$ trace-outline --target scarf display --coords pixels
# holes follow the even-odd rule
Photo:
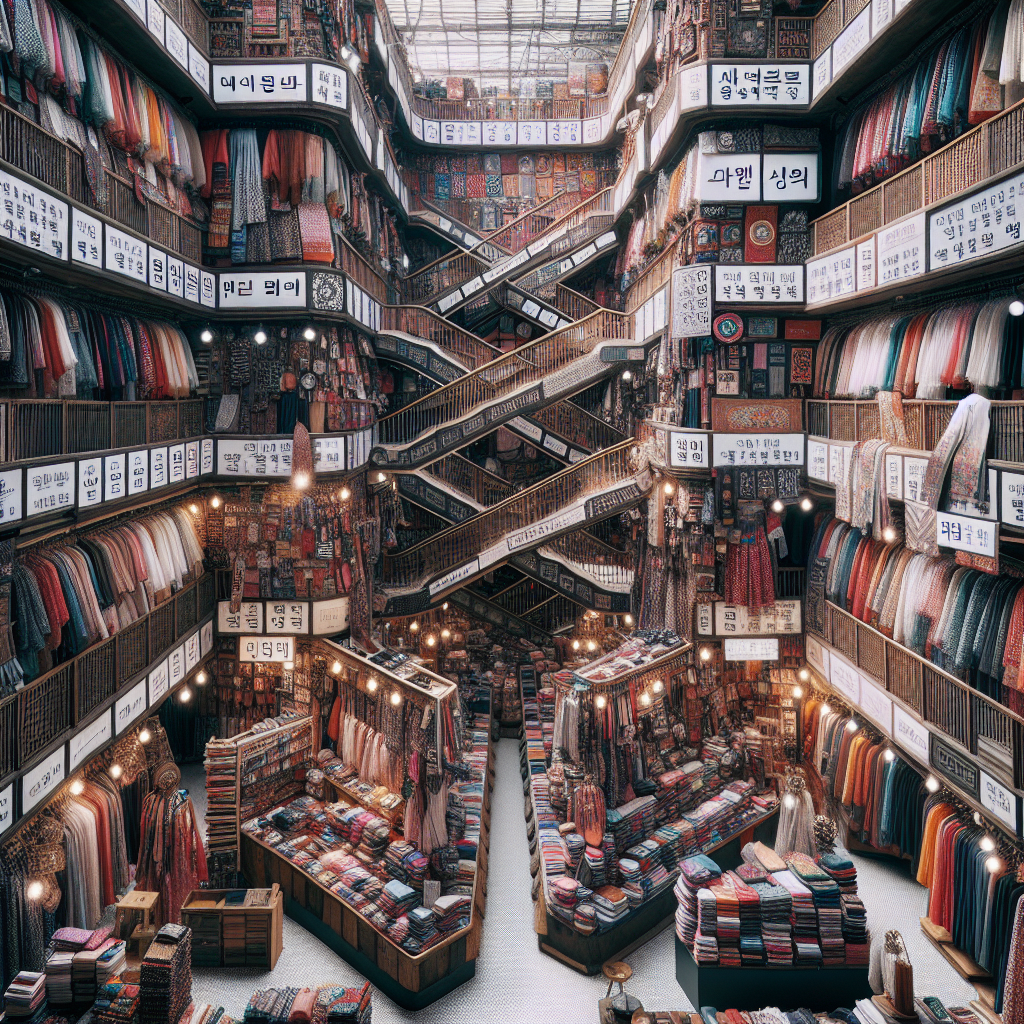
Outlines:
[[[835,518],[825,518],[818,526],[808,570],[814,588],[808,592],[809,606],[825,599],[978,690],[1016,711],[1020,704],[1021,625],[1024,621],[1024,580],[1020,576],[985,572],[962,565],[954,554],[934,557],[914,552],[901,543],[881,543]],[[816,612],[809,607],[808,620],[813,623]]]
[[[1016,389],[1020,387],[1024,349],[1024,318],[1009,315],[1010,297],[974,302],[943,305],[913,314],[875,316],[843,326],[830,326],[819,345],[814,374],[813,395],[825,398],[867,398],[878,392],[895,392],[906,398],[945,399],[948,388],[969,389],[985,395],[994,389]]]
[[[11,601],[16,653],[26,679],[33,679],[137,621],[203,570],[203,546],[193,515],[181,506],[167,511],[136,518],[108,528],[79,535],[74,542],[35,546],[19,553],[13,568]]]
[[[1002,2],[982,5],[969,22],[954,30],[904,73],[853,114],[838,139],[835,183],[838,190],[849,189],[855,194],[882,181],[1024,97],[1024,69],[1020,60],[1022,26],[1019,5]]]
[[[51,398],[73,398],[126,401],[189,397],[200,384],[190,344],[182,331],[168,323],[105,312],[40,295],[5,289],[0,292],[4,344],[0,346],[0,387],[18,391],[18,397]]]
[[[106,196],[105,168],[116,169],[132,181],[136,192],[184,216],[202,215],[194,209],[186,187],[198,190],[207,183],[197,130],[180,108],[97,40],[77,19],[52,0],[16,0],[13,46],[3,66],[7,97],[15,92],[24,98],[16,107],[33,121],[84,153],[87,176],[95,200]]]

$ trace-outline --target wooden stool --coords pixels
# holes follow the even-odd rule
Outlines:
[[[611,962],[603,965],[602,970],[603,974],[609,981],[609,983],[605,998],[610,998],[613,984],[617,982],[619,986],[618,994],[624,993],[623,986],[624,982],[630,979],[632,975],[632,970],[630,966],[624,962]]]
[[[118,900],[116,906],[115,933],[120,936],[130,915],[141,912],[143,919],[142,924],[136,925],[128,939],[128,950],[132,951],[133,944],[140,959],[144,956],[155,936],[157,928],[155,923],[152,919],[156,914],[160,898],[160,893],[135,890]]]

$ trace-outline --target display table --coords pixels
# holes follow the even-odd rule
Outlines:
[[[833,967],[811,967],[777,966],[725,968],[715,965],[698,965],[687,946],[675,936],[676,979],[693,1006],[726,1006],[739,1010],[755,1010],[774,1005],[781,1006],[799,1005],[813,1011],[829,1011],[838,1006],[853,1007],[858,999],[871,997],[872,993],[868,979],[869,966]]]

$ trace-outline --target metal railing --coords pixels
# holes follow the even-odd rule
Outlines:
[[[589,496],[606,490],[618,483],[633,482],[636,478],[628,460],[632,442],[625,443],[591,457],[494,506],[464,523],[450,527],[408,550],[391,555],[384,554],[379,564],[382,584],[388,589],[421,587],[433,577],[465,564],[505,538],[547,518]],[[518,545],[509,545],[508,554],[527,550],[544,541],[542,535]]]
[[[631,553],[611,547],[589,533],[580,530],[557,538],[543,547],[548,551],[553,552],[597,581],[600,586],[624,591],[632,586],[635,569],[635,558]]]
[[[440,295],[464,284],[488,269],[489,263],[471,252],[457,252],[442,257],[427,265],[411,275],[401,280],[400,293],[403,303],[419,305],[432,301]]]
[[[403,305],[384,307],[381,322],[381,330],[399,331],[431,342],[457,358],[472,370],[483,366],[502,354],[500,350],[423,306]]]
[[[365,291],[382,304],[388,302],[388,284],[383,274],[354,249],[346,239],[336,234],[335,238],[339,240],[340,266],[343,272]]]
[[[547,600],[541,603],[528,612],[523,614],[522,618],[537,628],[549,633],[554,633],[573,627],[580,614],[581,606],[577,604],[571,599],[560,594],[556,594]]]
[[[128,682],[154,662],[215,609],[214,574],[206,573],[142,617],[31,682],[13,695],[0,699],[0,783],[15,771],[30,765],[33,759],[62,737],[71,735],[83,721]]]
[[[209,48],[209,20],[207,14],[196,0],[160,0],[161,5],[177,22],[194,43],[201,49],[204,56],[208,56]]]
[[[460,419],[476,409],[531,385],[558,380],[557,373],[568,368],[568,364],[589,354],[602,342],[613,339],[627,340],[632,338],[632,316],[602,310],[576,323],[552,332],[501,357],[378,421],[380,443],[386,444],[411,444],[425,432]]]
[[[628,290],[626,298],[626,309],[632,313],[656,293],[671,282],[672,273],[676,265],[676,257],[680,251],[683,243],[683,235],[671,243],[646,267],[642,270]]]
[[[202,256],[201,229],[172,210],[148,199],[140,202],[132,185],[107,169],[101,170],[106,178],[106,201],[101,203],[94,200],[86,178],[84,158],[80,152],[8,106],[0,106],[0,160],[32,176],[63,195],[110,218],[119,224],[144,236],[192,262],[199,262]]]
[[[602,308],[598,303],[579,293],[560,282],[557,282],[551,300],[551,305],[568,318],[575,321],[583,318]]]
[[[827,601],[822,638],[928,723],[975,755],[981,764],[1012,779],[1016,788],[1024,788],[1024,720],[997,701],[980,692]]]
[[[592,452],[613,446],[624,440],[624,434],[613,426],[571,402],[566,400],[545,407],[531,414],[532,418],[556,435]]]
[[[1020,101],[931,154],[812,222],[814,252],[816,256],[848,244],[901,218],[966,192],[990,178],[1018,168],[1024,161],[1024,101]]]
[[[451,454],[433,463],[424,471],[430,476],[444,483],[452,489],[485,507],[489,507],[508,499],[514,492],[513,484],[485,470],[458,454]]]
[[[6,446],[0,450],[0,462],[10,463],[61,455],[108,450],[198,437],[204,433],[203,399],[157,401],[115,402],[64,400],[31,400],[13,399],[0,402],[0,411],[5,427]]]
[[[883,437],[877,403],[873,401],[812,399],[807,401],[807,427],[809,435],[838,441],[855,442]],[[908,442],[906,447],[925,452],[933,452],[949,423],[959,402],[904,399],[902,405]],[[989,458],[1002,461],[1024,463],[1024,401],[993,401],[990,407]]]

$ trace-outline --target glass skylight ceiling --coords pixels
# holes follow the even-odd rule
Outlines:
[[[478,80],[482,87],[516,90],[518,77],[564,78],[569,60],[611,62],[629,18],[631,0],[386,0],[392,19],[403,37],[414,76],[418,79],[441,79],[447,77],[466,77]]]

